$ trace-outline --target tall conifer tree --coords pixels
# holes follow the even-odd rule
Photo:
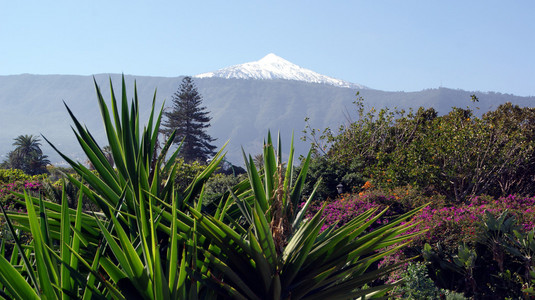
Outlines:
[[[197,89],[191,77],[185,77],[182,82],[177,92],[175,92],[172,98],[172,109],[163,113],[166,118],[163,122],[161,132],[168,136],[176,129],[176,135],[173,142],[177,144],[183,143],[180,155],[187,162],[197,161],[204,162],[215,154],[216,147],[210,143],[216,140],[206,133],[205,129],[209,127],[209,123],[211,119],[208,115],[209,113],[206,108],[201,106],[202,98]]]

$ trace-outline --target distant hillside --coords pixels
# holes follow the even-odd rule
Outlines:
[[[207,132],[218,139],[215,145],[220,146],[230,139],[227,149],[229,161],[242,165],[241,147],[253,155],[261,151],[264,138],[269,128],[274,135],[280,130],[283,138],[284,150],[288,149],[290,136],[294,130],[297,154],[304,154],[310,146],[299,139],[305,126],[303,118],[308,117],[314,128],[336,127],[346,122],[345,111],[354,117],[355,113],[353,103],[357,89],[289,80],[255,80],[212,78],[194,78],[195,82],[212,117],[211,126]],[[56,75],[24,75],[0,76],[0,147],[0,161],[12,148],[13,138],[21,134],[42,134],[67,154],[80,160],[85,160],[70,128],[71,122],[63,105],[64,100],[83,124],[84,122],[102,144],[106,146],[92,76]],[[456,90],[440,88],[414,92],[388,92],[370,89],[360,89],[360,94],[365,100],[368,107],[382,108],[386,106],[402,108],[417,107],[434,107],[441,113],[447,113],[452,106],[463,107],[474,106],[470,101],[470,94],[476,94],[480,101],[476,106],[480,107],[479,115],[508,101],[523,106],[535,106],[535,97],[519,97],[513,95]],[[165,98],[169,106],[171,97],[180,84],[182,77],[164,77],[126,76],[128,97],[133,98],[133,84],[136,79],[142,112],[141,121],[146,122],[155,89],[157,89],[157,103],[160,108]],[[101,74],[94,76],[105,97],[109,100],[109,77],[113,81],[116,94],[121,91],[119,74]],[[60,162],[59,157],[46,145],[44,150],[54,163]]]

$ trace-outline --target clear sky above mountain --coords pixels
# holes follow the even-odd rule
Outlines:
[[[121,73],[137,75],[166,76],[194,75],[260,59],[271,52],[295,64],[322,74],[382,90],[413,91],[441,86],[468,90],[491,91],[527,96],[535,94],[535,2],[530,0],[520,1],[333,1],[180,1],[61,1],[3,1],[0,11],[0,75],[28,73],[37,74],[76,74]]]

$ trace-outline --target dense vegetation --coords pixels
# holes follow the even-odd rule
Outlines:
[[[336,130],[306,128],[305,139],[312,142],[312,152],[294,166],[292,150],[287,163],[281,161],[281,150],[269,133],[263,151],[254,157],[245,155],[245,169],[227,163],[220,151],[209,164],[186,161],[175,152],[168,153],[175,138],[172,131],[161,150],[156,147],[161,114],[153,113],[143,131],[139,125],[137,99],[130,105],[124,96],[108,110],[97,86],[97,93],[110,145],[101,149],[73,115],[78,139],[89,159],[87,167],[64,156],[73,169],[48,168],[46,174],[37,176],[21,170],[0,170],[0,198],[2,202],[0,266],[0,298],[146,298],[157,299],[174,298],[299,299],[377,297],[412,299],[528,299],[535,296],[535,108],[523,108],[507,103],[478,117],[471,109],[455,108],[441,117],[433,108],[404,111],[393,109],[365,110],[363,99],[356,100],[357,119]]]
[[[479,119],[470,109],[454,108],[445,116],[438,116],[436,110],[420,108],[416,111],[403,111],[384,109],[377,111],[372,108],[366,113],[362,99],[356,102],[358,120],[340,128],[337,133],[328,128],[322,131],[309,128],[305,131],[305,139],[312,141],[318,157],[311,163],[316,166],[311,168],[312,181],[325,174],[331,185],[326,185],[322,195],[329,197],[335,196],[336,189],[332,186],[341,182],[349,191],[355,192],[367,180],[371,181],[377,186],[390,188],[410,185],[429,195],[435,194],[442,195],[451,203],[460,203],[474,196],[484,194],[496,197],[512,194],[528,195],[534,191],[535,159],[535,108],[521,108],[508,103],[499,106],[496,110],[487,112]]]
[[[427,232],[414,240],[410,246],[381,262],[387,264],[415,255],[422,255],[419,259],[430,271],[419,275],[433,280],[433,291],[444,295],[453,290],[476,299],[497,299],[531,297],[535,281],[534,240],[535,168],[535,108],[523,108],[507,103],[478,117],[470,109],[454,108],[446,115],[439,116],[434,109],[420,109],[408,112],[388,109],[365,111],[362,98],[355,102],[357,109],[357,120],[334,131],[329,128],[322,130],[310,128],[305,129],[305,139],[312,141],[316,156],[311,160],[305,193],[311,190],[313,182],[320,178],[326,178],[317,191],[321,199],[331,199],[324,209],[327,224],[342,225],[366,209],[390,207],[389,213],[377,223],[388,223],[390,219],[424,203],[431,204],[414,218],[421,222],[417,228]],[[338,195],[336,187],[342,184],[347,194]],[[398,289],[415,297],[414,290]],[[403,277],[400,273],[391,275],[391,280]]]
[[[396,285],[379,279],[402,267],[402,263],[378,266],[380,260],[405,246],[401,242],[419,235],[410,219],[420,208],[408,212],[379,227],[373,225],[387,210],[370,209],[341,226],[331,226],[325,230],[321,209],[309,218],[307,213],[315,194],[305,197],[302,193],[310,158],[303,159],[299,172],[294,167],[292,146],[287,164],[281,158],[280,138],[275,140],[268,134],[262,153],[263,163],[260,169],[255,166],[253,158],[244,154],[247,177],[226,189],[212,210],[204,205],[208,180],[223,162],[222,152],[217,153],[208,165],[191,169],[197,173],[187,185],[175,179],[179,171],[178,150],[168,153],[175,136],[173,132],[159,152],[156,148],[161,117],[154,108],[146,125],[140,125],[137,92],[132,103],[128,103],[123,79],[123,96],[117,101],[112,91],[111,110],[106,104],[98,87],[97,94],[113,162],[71,112],[77,139],[87,156],[92,168],[71,159],[52,146],[69,163],[76,174],[66,174],[58,193],[39,187],[39,194],[27,193],[28,186],[22,188],[23,192],[10,191],[9,196],[19,209],[2,207],[2,243],[0,247],[0,297],[22,299],[48,298],[183,299],[233,298],[238,299],[344,299],[348,297],[380,297]],[[70,189],[78,192],[73,202]],[[86,208],[83,201],[89,201],[93,207]],[[279,148],[274,148],[274,141],[279,141]],[[16,180],[33,180],[24,177]]]

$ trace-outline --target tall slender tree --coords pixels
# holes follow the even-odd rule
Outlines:
[[[211,119],[208,115],[210,113],[202,105],[202,98],[197,89],[191,77],[184,77],[178,91],[173,94],[172,101],[172,109],[163,113],[166,118],[163,122],[161,132],[168,137],[176,130],[175,138],[173,142],[177,144],[183,143],[180,155],[187,162],[197,161],[204,162],[215,154],[216,146],[210,144],[216,140],[207,134],[206,130],[210,125],[209,123]]]

